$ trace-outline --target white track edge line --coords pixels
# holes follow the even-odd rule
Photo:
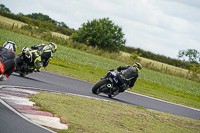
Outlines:
[[[78,96],[88,98],[90,98],[98,100],[111,101],[109,100],[108,100],[100,98],[96,98],[91,96],[87,96],[79,94],[77,94],[62,92],[56,91],[44,89],[31,87],[16,86],[3,85],[0,85],[0,89],[4,88],[5,87],[19,88],[24,89],[38,90],[42,91],[46,91],[50,93],[52,92],[55,93],[60,94],[64,94]]]
[[[40,125],[36,123],[35,123],[23,115],[17,111],[12,107],[5,102],[1,99],[0,98],[0,102],[9,109],[22,118],[35,125],[41,128],[51,132],[53,133],[57,133],[53,131]]]
[[[125,92],[129,93],[134,94],[136,95],[145,97],[151,99],[163,102],[168,103],[174,105],[176,105],[187,108],[198,111],[200,111],[200,109],[198,109],[190,107],[183,105],[170,102],[163,100],[152,97],[144,95],[138,93],[127,91]]]

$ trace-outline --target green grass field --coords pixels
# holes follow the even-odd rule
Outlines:
[[[145,58],[141,57],[138,58],[141,60],[141,63],[155,65],[153,66],[159,69],[165,69],[166,71],[166,69],[171,71],[175,73],[181,73],[183,75],[187,76],[188,70],[181,68],[170,65],[169,65],[165,63],[160,62]],[[122,55],[125,56],[130,56],[131,54],[123,52],[122,51]]]
[[[189,80],[182,78],[158,72],[144,68],[140,74],[139,78],[134,87],[131,91],[147,95],[165,100],[176,103],[181,104],[192,107],[199,108],[200,110],[200,83]],[[61,74],[70,76],[95,83],[99,81],[99,78],[103,76],[109,69],[115,69],[119,66],[127,65],[126,63],[107,58],[87,53],[74,49],[59,45],[58,47],[58,51],[55,55],[53,59],[45,70]],[[28,47],[42,43],[48,44],[49,43],[42,40],[27,36],[5,30],[0,29],[0,43],[2,44],[6,41],[10,40],[15,42],[18,47],[17,53],[21,51],[24,46]]]
[[[10,19],[6,17],[4,17],[0,15],[0,23],[11,26],[12,26],[14,22],[15,26],[21,27],[23,25],[28,25],[22,22],[11,19]]]
[[[69,130],[58,130],[59,133],[77,133],[81,132],[90,133],[144,133],[142,132],[151,133],[199,133],[200,129],[200,120],[197,120],[179,116],[171,115],[171,114],[148,110],[144,108],[140,107],[123,104],[107,101],[93,99],[75,96],[71,95],[59,94],[52,94],[40,93],[31,97],[31,100],[36,102],[40,106],[42,107],[41,111],[42,110],[51,112],[57,116],[62,117],[65,121],[65,123],[69,126]]]
[[[59,33],[55,32],[51,32],[53,36],[59,37],[60,38],[64,38],[65,40],[69,40],[70,37],[66,35]]]

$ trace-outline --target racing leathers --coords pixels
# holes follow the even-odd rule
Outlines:
[[[43,64],[42,63],[43,67],[46,67],[51,59],[53,58],[53,54],[51,49],[48,45],[42,44],[38,45],[34,45],[30,48],[33,50],[37,50],[40,54],[41,52],[41,60]]]
[[[35,70],[34,71],[40,72],[41,70],[41,63],[40,65],[41,61],[41,56],[36,50],[32,50],[31,52],[32,56],[32,61],[28,63],[28,65],[33,66],[35,66]]]
[[[121,66],[117,68],[117,72],[118,70],[117,74],[119,79],[119,82],[117,84],[117,90],[119,90],[119,92],[124,92],[126,89],[131,88],[133,87],[138,77],[138,69],[136,67],[130,66]],[[101,78],[101,80],[106,78],[107,76],[107,74],[105,75]],[[114,69],[110,70],[108,71],[114,71]]]
[[[119,84],[120,88],[119,90],[120,92],[124,92],[126,89],[131,88],[133,87],[138,77],[138,69],[136,67],[130,66],[121,66],[117,68],[119,79]]]
[[[13,73],[14,69],[16,69],[15,53],[15,52],[9,49],[5,48],[1,46],[0,47],[0,81],[4,81],[5,80]]]
[[[31,71],[40,72],[41,70],[41,66],[40,61],[41,63],[41,57],[39,53],[38,54],[37,50],[31,50],[30,53],[30,58],[27,58],[27,57],[23,51],[21,52],[23,53],[18,54],[16,58],[17,64],[17,65],[21,66],[25,64],[24,63],[26,64],[26,69],[25,71],[29,72],[29,70]]]

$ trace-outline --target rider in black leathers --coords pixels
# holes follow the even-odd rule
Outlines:
[[[0,81],[4,81],[9,78],[9,77],[13,72],[16,67],[15,54],[17,48],[16,47],[15,43],[11,41],[7,41],[9,42],[5,42],[3,46],[4,47],[0,46]]]
[[[124,92],[126,89],[131,88],[133,87],[138,77],[138,72],[140,72],[142,68],[142,65],[139,63],[137,62],[132,65],[134,66],[121,66],[117,68],[117,70],[119,73],[118,72],[119,77],[119,81],[118,85],[120,86],[119,90],[120,92]]]
[[[117,84],[117,88],[119,91],[120,92],[124,92],[126,89],[131,88],[133,87],[138,77],[138,72],[141,71],[142,67],[143,66],[139,63],[137,62],[132,65],[134,66],[119,66],[117,69],[118,73],[117,73],[119,78],[119,82]],[[101,79],[105,79],[107,77],[107,73],[106,75],[101,78]],[[112,71],[114,70],[109,70]]]
[[[41,71],[41,66],[40,61],[41,63],[41,57],[39,53],[35,50],[36,51],[29,49],[31,48],[25,47],[22,50],[22,52],[16,56],[17,66],[17,70],[18,68],[18,67],[22,67],[23,65],[23,69],[22,71],[26,74],[30,73],[28,72],[34,72],[32,71],[39,72]]]

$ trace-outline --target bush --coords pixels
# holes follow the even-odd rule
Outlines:
[[[122,32],[122,28],[116,25],[108,18],[103,18],[105,19],[99,19],[97,20],[95,19],[90,22],[88,21],[87,23],[83,23],[81,28],[75,33],[73,33],[71,37],[73,41],[75,41],[86,44],[91,46],[96,47],[96,46],[102,49],[112,51],[119,52],[122,44],[123,46],[126,42],[125,38],[124,40],[124,35]]]

